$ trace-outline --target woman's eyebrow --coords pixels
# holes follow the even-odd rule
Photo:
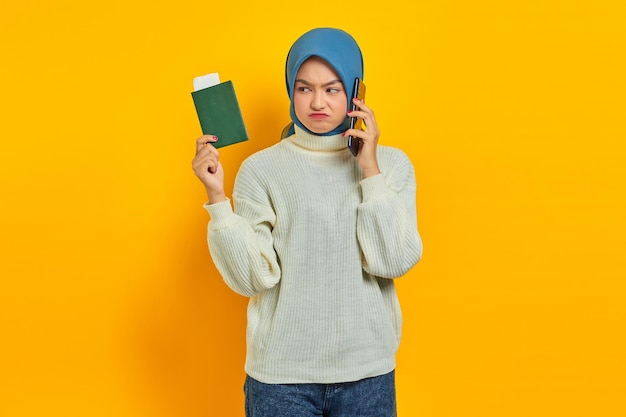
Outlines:
[[[332,85],[339,83],[341,84],[343,82],[340,80],[333,80],[322,85],[324,87]],[[309,86],[313,85],[313,84],[303,79],[297,79],[296,78],[295,83],[299,83],[298,82]]]

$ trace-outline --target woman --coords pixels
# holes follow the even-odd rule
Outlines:
[[[205,206],[211,217],[208,227],[208,243],[213,260],[228,286],[242,295],[249,296],[245,393],[247,417],[309,416],[376,417],[396,416],[394,370],[401,331],[401,315],[393,279],[406,273],[421,258],[422,244],[417,228],[414,169],[405,154],[397,149],[378,145],[379,131],[373,111],[362,101],[354,100],[358,110],[348,113],[355,78],[364,78],[361,50],[350,35],[338,29],[322,28],[306,32],[291,47],[286,62],[286,84],[291,103],[292,134],[277,144],[248,157],[239,168],[233,192],[234,211],[224,191],[224,175],[217,150],[210,144],[218,139],[208,134],[198,139],[192,168],[207,190],[209,201]],[[357,136],[362,144],[356,159],[347,148],[347,135]],[[366,130],[348,129],[350,117],[362,118]]]

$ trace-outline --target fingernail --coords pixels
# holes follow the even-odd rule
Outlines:
[[[212,136],[215,141],[219,140],[218,139],[218,137],[216,136]]]

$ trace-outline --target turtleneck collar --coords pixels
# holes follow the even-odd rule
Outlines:
[[[347,148],[347,138],[339,134],[327,136],[323,136],[311,134],[305,131],[296,125],[295,127],[295,134],[285,139],[302,148],[313,151],[324,151],[328,152],[346,150]]]

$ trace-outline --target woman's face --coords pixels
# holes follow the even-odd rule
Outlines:
[[[312,57],[304,62],[300,67],[296,75],[293,98],[294,102],[294,109],[297,117],[303,125],[311,131],[320,134],[331,131],[342,123],[347,115],[347,94],[339,76],[327,62],[317,57]]]

